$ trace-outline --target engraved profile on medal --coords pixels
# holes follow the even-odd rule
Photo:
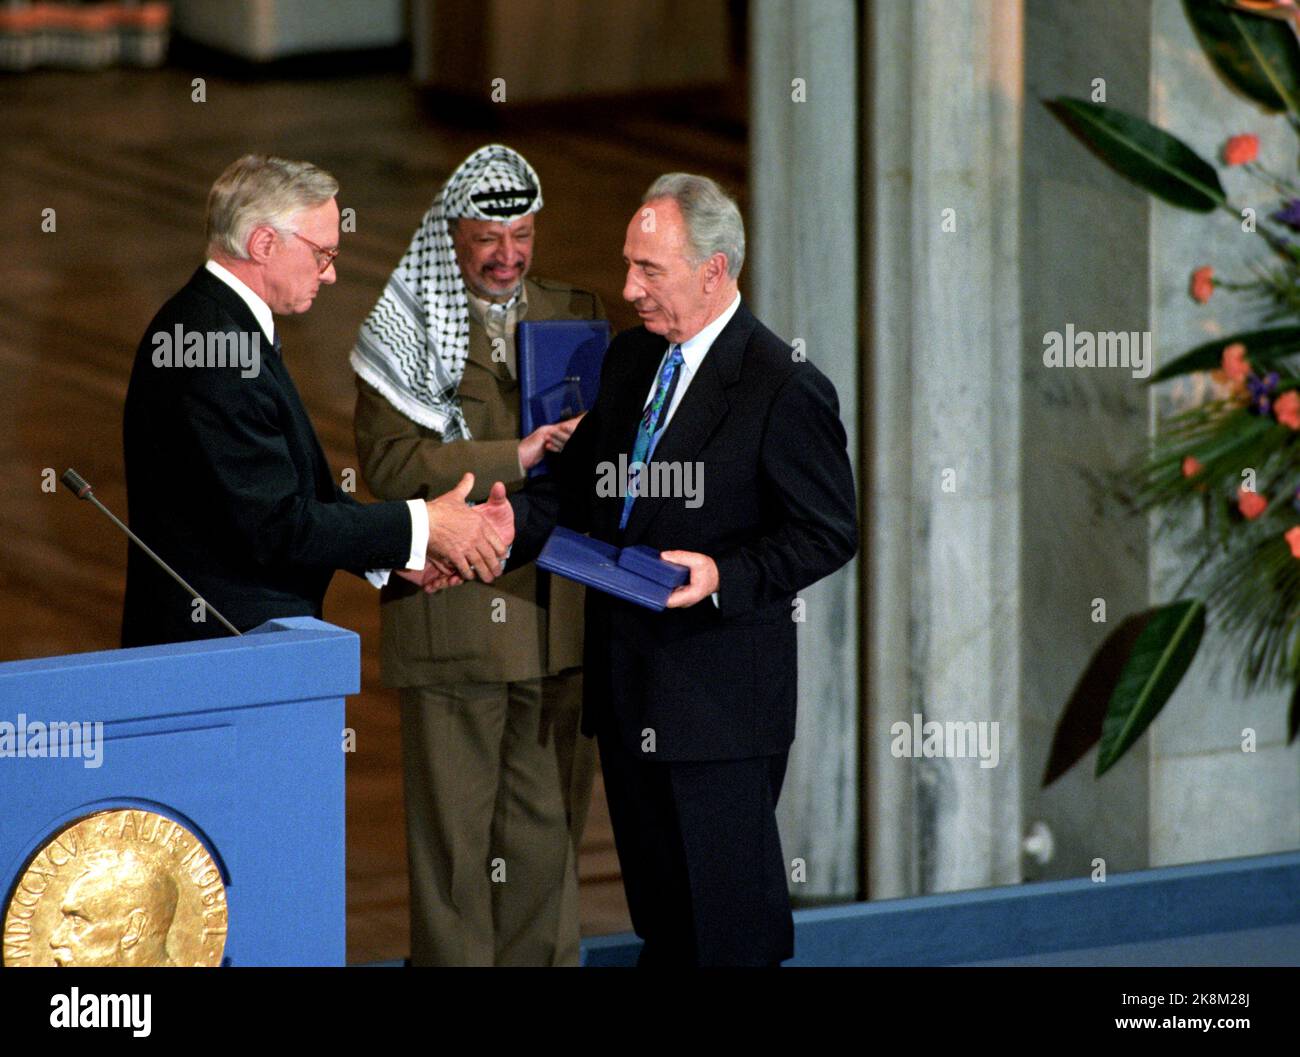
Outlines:
[[[220,966],[225,948],[228,914],[225,887],[220,871],[204,843],[180,822],[155,812],[133,808],[99,812],[73,822],[44,843],[33,856],[8,897],[1,936],[4,966],[116,967]]]
[[[174,879],[158,864],[127,850],[122,852],[106,851],[88,856],[85,869],[69,886],[60,906],[61,921],[48,940],[57,966],[174,966],[167,948],[167,939],[174,920],[178,899],[178,887]]]

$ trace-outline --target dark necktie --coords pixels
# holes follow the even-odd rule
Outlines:
[[[658,385],[642,416],[633,449],[626,494],[619,526],[620,530],[625,528],[641,482],[643,465],[648,462],[665,423],[665,409],[671,406],[671,400],[678,381],[683,360],[680,345],[674,344],[660,372]]]

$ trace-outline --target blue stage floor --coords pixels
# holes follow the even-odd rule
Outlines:
[[[968,966],[1163,966],[1300,966],[1300,924],[1294,924],[1205,934],[990,960],[959,963]]]

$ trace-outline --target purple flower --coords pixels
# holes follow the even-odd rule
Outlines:
[[[1300,199],[1289,199],[1281,210],[1270,215],[1271,219],[1300,232]]]
[[[1271,413],[1271,402],[1270,397],[1279,381],[1279,374],[1274,371],[1269,373],[1262,379],[1252,373],[1248,376],[1246,381],[1250,396],[1250,405],[1249,410],[1254,414],[1263,416]]]

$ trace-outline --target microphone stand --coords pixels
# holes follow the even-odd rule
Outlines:
[[[236,636],[243,634],[200,595],[153,551],[125,524],[112,513],[93,493],[91,485],[70,467],[59,479],[78,499],[90,501],[112,521],[161,568],[193,598],[201,602],[206,611],[211,611],[226,629]]]

